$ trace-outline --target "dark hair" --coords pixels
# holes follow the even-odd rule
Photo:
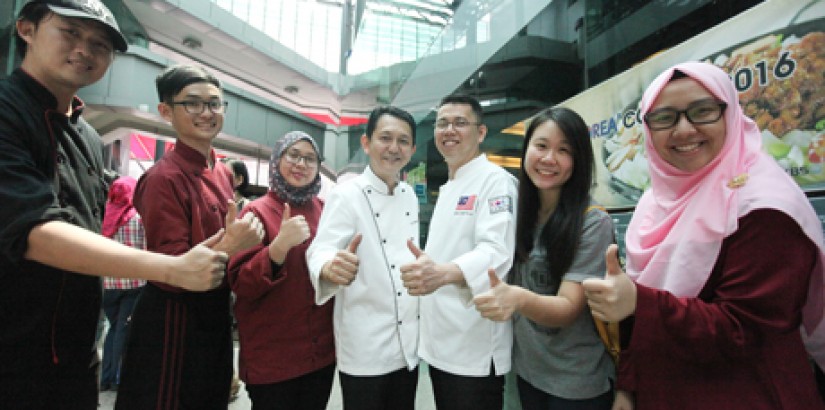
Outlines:
[[[389,115],[405,122],[408,124],[411,130],[412,144],[415,145],[416,135],[416,127],[414,119],[411,114],[404,110],[394,106],[379,106],[372,110],[369,116],[366,131],[367,138],[371,139],[380,117],[384,115]]]
[[[234,177],[242,176],[242,181],[240,185],[235,189],[240,192],[241,196],[248,196],[246,191],[249,185],[249,175],[248,170],[245,164],[242,160],[238,159],[226,159],[223,163],[232,170]]]
[[[671,77],[669,81],[672,81],[683,78],[689,78],[691,77],[682,71],[678,70],[674,70]]]
[[[221,85],[219,80],[204,69],[203,68],[189,65],[178,65],[167,68],[156,79],[156,85],[159,98],[161,102],[171,103],[176,95],[184,88],[190,84],[204,82],[211,83],[220,89]]]
[[[438,106],[439,110],[443,106],[447,104],[463,104],[470,105],[476,117],[477,122],[482,125],[483,121],[483,111],[482,107],[477,99],[473,97],[468,95],[458,94],[450,95],[443,97]]]
[[[46,18],[51,12],[47,4],[36,2],[30,2],[25,5],[18,15],[17,21],[29,21],[34,23],[36,27],[39,26],[40,22]],[[11,28],[14,34],[17,55],[21,58],[24,58],[27,50],[27,44],[18,33],[15,24],[11,24]]]
[[[592,184],[594,172],[594,156],[588,129],[584,121],[576,112],[564,107],[553,107],[541,111],[531,120],[526,132],[522,150],[522,162],[519,182],[518,211],[516,229],[516,257],[521,261],[527,261],[533,247],[537,216],[540,202],[538,189],[525,172],[525,156],[531,140],[537,128],[548,121],[554,122],[565,136],[572,151],[573,167],[570,179],[562,186],[559,202],[553,213],[541,231],[538,243],[546,248],[547,261],[550,268],[550,283],[560,283],[562,277],[570,268],[578,246],[587,208],[589,204],[589,194]]]

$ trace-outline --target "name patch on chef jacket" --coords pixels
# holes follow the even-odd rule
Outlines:
[[[488,200],[490,210],[490,214],[495,214],[501,212],[512,212],[512,202],[510,196],[499,196]]]

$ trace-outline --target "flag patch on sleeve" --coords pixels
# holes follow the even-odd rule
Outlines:
[[[470,195],[468,196],[460,196],[455,210],[473,210],[475,202],[477,195]]]
[[[510,196],[501,196],[492,198],[488,201],[491,214],[502,212],[512,212],[512,202]]]

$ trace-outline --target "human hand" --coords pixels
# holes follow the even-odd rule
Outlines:
[[[291,208],[287,202],[284,206],[279,232],[270,244],[269,250],[271,259],[281,264],[286,254],[291,248],[304,242],[310,237],[310,228],[303,215],[291,216]]]
[[[322,279],[335,284],[345,286],[349,285],[355,278],[359,267],[359,259],[356,253],[363,236],[359,233],[353,237],[345,249],[338,251],[332,260],[328,262],[322,267],[320,275]]]
[[[585,279],[582,283],[592,314],[598,319],[609,322],[618,322],[633,314],[636,308],[637,294],[636,285],[622,270],[617,257],[618,246],[614,244],[609,246],[606,252],[606,273],[604,279]]]
[[[494,321],[505,321],[509,320],[518,308],[519,297],[518,292],[520,288],[506,284],[499,279],[494,269],[488,269],[488,273],[491,289],[474,297],[473,302],[477,310],[481,316]]]
[[[228,256],[225,252],[216,251],[212,249],[224,238],[225,232],[222,228],[215,234],[191,249],[183,255],[172,257],[172,264],[167,271],[165,283],[192,291],[204,291],[216,288],[222,283],[225,273]]]
[[[403,285],[407,288],[410,295],[419,296],[430,294],[442,286],[443,275],[436,270],[436,266],[430,257],[416,246],[412,241],[408,239],[407,244],[408,248],[416,259],[415,261],[401,266],[400,268]]]
[[[633,397],[632,393],[622,390],[617,390],[611,410],[633,410],[635,406]]]
[[[256,216],[251,212],[246,213],[243,218],[237,219],[237,206],[233,200],[228,200],[228,210],[225,219],[226,232],[222,240],[216,247],[216,248],[227,252],[230,256],[237,252],[251,247],[261,242],[264,234],[264,229],[262,224]]]

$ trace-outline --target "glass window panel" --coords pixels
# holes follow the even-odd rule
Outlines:
[[[307,33],[310,38],[310,45],[307,54],[310,60],[322,67],[326,67],[326,35],[328,28],[326,23],[327,19],[327,15],[326,10],[317,7],[312,10],[311,25],[308,23],[311,32]]]
[[[429,51],[431,44],[443,29],[443,25],[451,20],[452,10],[438,1],[422,0],[367,0],[361,27],[352,48],[348,71],[353,74],[404,61],[416,60]],[[341,51],[341,22],[344,0],[326,0],[322,2],[315,0],[211,0],[216,4],[232,13],[237,17],[322,67],[331,72],[338,72],[339,58]],[[479,37],[485,39],[489,37],[489,25],[478,27]],[[456,41],[462,35],[443,42],[447,49],[455,49]]]
[[[280,42],[280,32],[281,24],[280,20],[282,4],[281,4],[280,0],[272,0],[267,3],[263,24],[263,31],[270,37]]]
[[[268,2],[254,1],[250,3],[249,10],[249,24],[253,27],[259,30],[263,31],[264,22],[265,14],[265,9],[267,8]]]
[[[248,21],[249,15],[249,0],[233,0],[232,13],[239,18],[244,21]]]
[[[292,49],[296,49],[296,45],[295,40],[296,32],[297,4],[293,1],[287,1],[282,3],[282,8],[280,18],[278,22],[280,26],[280,41],[283,45]]]

